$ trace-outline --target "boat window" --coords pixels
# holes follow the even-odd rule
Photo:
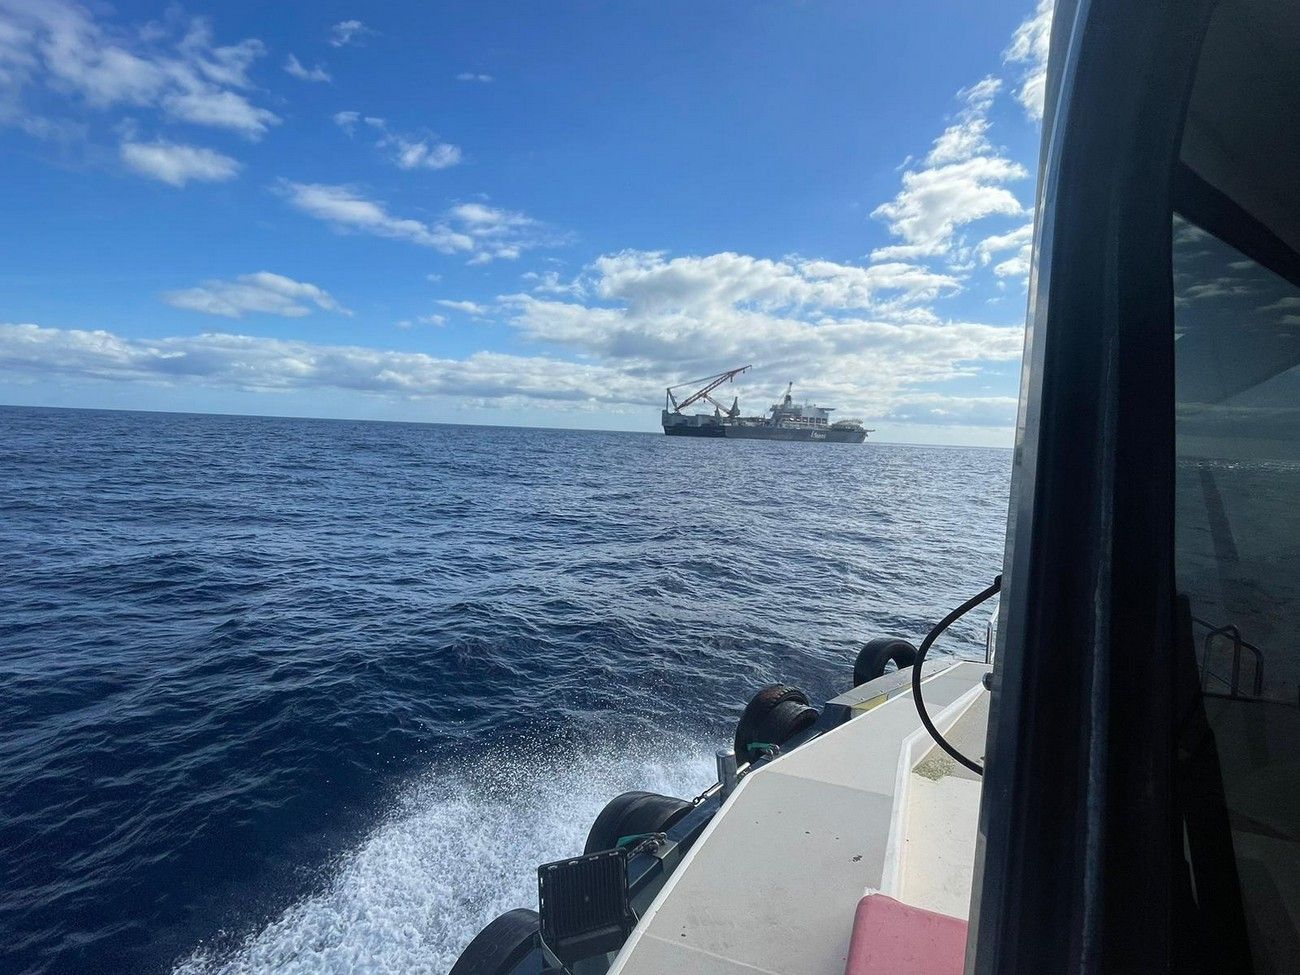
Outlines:
[[[1184,605],[1181,640],[1186,669],[1197,685],[1183,714],[1180,770],[1192,891],[1201,908],[1214,897],[1241,920],[1256,973],[1300,971],[1300,369],[1300,123],[1300,5],[1278,0],[1230,0],[1217,5],[1202,48],[1183,137],[1172,230],[1176,412],[1176,583]]]

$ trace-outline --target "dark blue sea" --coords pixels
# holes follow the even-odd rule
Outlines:
[[[856,645],[878,634],[918,639],[942,615],[1000,571],[1011,457],[1009,450],[703,441],[638,434],[220,416],[0,408],[0,971],[8,973],[443,973],[477,928],[502,909],[535,905],[535,864],[579,852],[588,826],[605,800],[630,787],[694,796],[712,780],[712,750],[730,739],[738,713],[755,688],[779,678],[823,699],[849,686]],[[984,617],[961,622],[936,652],[980,655]]]

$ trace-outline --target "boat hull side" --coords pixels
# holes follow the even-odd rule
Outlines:
[[[866,431],[836,430],[787,429],[766,427],[724,426],[724,436],[729,439],[771,440],[775,441],[831,443],[863,443],[866,438]]]
[[[865,431],[837,430],[809,430],[762,427],[747,427],[719,424],[704,425],[666,424],[663,432],[669,436],[797,442],[832,443],[863,443],[867,436]]]
[[[720,425],[704,426],[689,426],[682,424],[675,425],[664,425],[664,433],[669,436],[720,438],[725,437],[725,428]]]

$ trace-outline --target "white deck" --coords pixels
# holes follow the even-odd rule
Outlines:
[[[680,865],[632,933],[610,971],[622,975],[737,975],[756,972],[778,975],[842,975],[856,905],[867,890],[882,890],[909,903],[962,917],[967,915],[979,793],[979,781],[936,751],[920,725],[909,690],[889,700],[856,702],[854,719],[746,776]],[[966,754],[981,758],[988,696],[980,684],[987,665],[959,662],[927,676],[922,686],[930,713]]]

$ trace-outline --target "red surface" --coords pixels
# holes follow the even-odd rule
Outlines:
[[[968,923],[959,919],[907,905],[882,894],[869,894],[860,901],[857,909],[845,973],[849,975],[963,975]]]

